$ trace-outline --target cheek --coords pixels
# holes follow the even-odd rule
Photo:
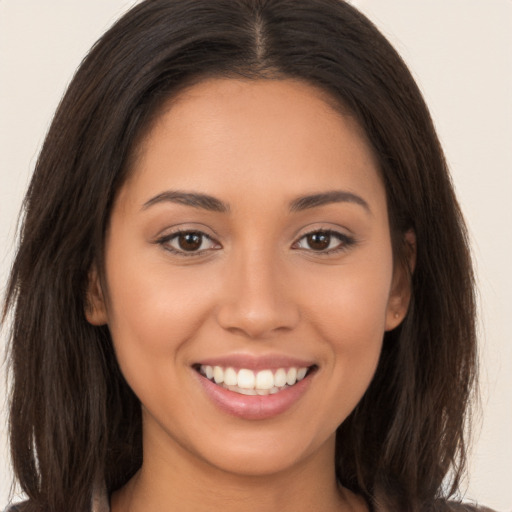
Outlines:
[[[311,296],[310,305],[310,317],[315,319],[315,326],[321,330],[325,339],[331,340],[333,348],[343,350],[362,350],[365,346],[374,344],[376,340],[381,341],[385,329],[386,315],[392,276],[392,261],[390,257],[388,261],[380,261],[377,266],[371,261],[362,261],[357,264],[342,266],[326,278],[322,284],[317,275],[316,286],[311,282],[304,283],[304,287]],[[311,290],[319,290],[312,295]]]
[[[159,411],[163,403],[167,404],[171,409],[192,398],[188,394],[189,390],[182,388],[181,383],[186,377],[187,366],[176,362],[183,362],[190,350],[190,341],[203,321],[205,308],[205,295],[200,293],[200,284],[185,278],[185,273],[173,273],[172,279],[158,271],[156,266],[146,265],[138,272],[134,272],[132,268],[142,268],[127,263],[128,273],[123,266],[126,262],[118,260],[118,264],[110,273],[110,302],[112,306],[109,312],[109,326],[117,359],[122,373],[130,386],[142,402],[152,410]],[[169,393],[169,389],[180,389],[180,393]]]
[[[384,332],[384,313],[386,301],[379,297],[368,295],[364,301],[361,296],[353,295],[349,286],[338,296],[339,300],[328,303],[317,316],[315,324],[319,339],[323,341],[324,347],[322,364],[326,375],[324,393],[319,409],[330,411],[330,421],[326,423],[326,429],[334,430],[343,423],[361,400],[373,379],[380,357]]]
[[[325,396],[325,407],[332,406],[332,402],[338,404],[335,422],[340,424],[357,404],[370,384],[379,361],[386,324],[386,314],[392,275],[392,258],[385,253],[377,264],[371,258],[365,261],[361,260],[357,264],[342,266],[322,283],[317,274],[316,287],[310,282],[304,283],[304,289],[309,291],[309,299],[308,316],[311,320],[310,324],[315,331],[316,337],[323,345],[325,358],[323,362],[328,374],[329,391]],[[320,293],[321,288],[328,289],[328,293]],[[317,293],[310,292],[316,289]]]
[[[315,326],[320,334],[320,338],[326,342],[330,359],[326,364],[331,365],[335,371],[335,377],[343,378],[345,382],[349,380],[353,386],[359,381],[364,388],[370,381],[377,365],[380,354],[385,327],[385,320],[386,302],[385,297],[375,293],[359,294],[360,289],[354,290],[348,286],[339,293],[337,301],[331,300],[318,314]]]
[[[189,338],[200,323],[204,308],[199,305],[204,296],[200,293],[201,279],[190,280],[190,269],[186,267],[170,267],[167,255],[142,237],[133,237],[133,229],[128,223],[113,217],[105,259],[108,290],[108,323],[117,357],[125,377],[146,373],[152,379],[158,371],[168,372],[167,366],[174,361],[182,343]]]
[[[112,306],[109,312],[109,324],[115,344],[126,346],[139,347],[146,357],[152,355],[158,357],[166,352],[175,352],[181,342],[188,339],[202,323],[207,310],[206,304],[212,302],[209,300],[210,290],[205,285],[208,281],[196,275],[192,281],[187,271],[161,272],[158,266],[146,265],[142,268],[128,263],[120,262],[110,273],[110,302]],[[141,268],[140,272],[133,271],[134,268]],[[128,270],[122,266],[127,266]]]

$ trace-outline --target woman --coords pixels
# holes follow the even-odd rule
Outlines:
[[[428,111],[404,63],[371,23],[349,5],[335,0],[292,1],[186,1],[144,1],[118,22],[94,47],[74,78],[52,124],[28,192],[21,242],[9,285],[6,310],[14,310],[11,345],[14,381],[11,409],[11,441],[15,473],[29,499],[19,510],[91,510],[162,510],[432,510],[457,509],[445,499],[455,493],[464,468],[466,411],[475,377],[475,345],[473,279],[463,223]]]

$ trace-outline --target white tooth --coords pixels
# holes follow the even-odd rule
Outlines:
[[[247,389],[254,389],[255,381],[255,375],[253,371],[248,369],[239,369],[237,376],[237,384],[240,388]]]
[[[256,376],[256,388],[259,390],[268,390],[274,387],[274,376],[271,370],[264,370],[258,372]]]
[[[270,392],[270,390],[268,389],[256,389],[256,393],[259,395],[264,396],[268,395]]]
[[[280,391],[278,387],[273,387],[273,388],[269,390],[270,395],[271,394],[275,394],[279,392]]]
[[[298,381],[303,380],[306,374],[308,369],[306,368],[300,368],[297,372],[297,379]]]
[[[286,378],[286,383],[290,386],[294,385],[296,383],[297,377],[297,369],[294,367],[293,367],[288,370]]]
[[[210,366],[208,365],[204,367],[205,374],[207,378],[211,380],[213,377],[213,368]]]
[[[226,386],[228,385],[224,384],[224,387],[229,390],[231,391],[238,392],[238,387],[236,385],[232,385]]]
[[[224,383],[229,386],[236,386],[237,384],[237,375],[234,369],[229,367],[224,372]]]
[[[287,380],[287,375],[284,369],[280,367],[276,372],[274,376],[274,386],[277,387],[282,387],[286,384]]]
[[[219,366],[215,366],[213,369],[213,377],[216,384],[220,384],[224,382],[224,373],[223,369]]]
[[[238,393],[245,395],[255,395],[257,394],[255,390],[253,389],[246,389],[238,387]]]

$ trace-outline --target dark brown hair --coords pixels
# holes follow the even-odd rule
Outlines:
[[[93,262],[102,269],[105,231],[114,197],[127,176],[135,149],[164,102],[188,85],[208,77],[244,77],[248,79],[294,78],[318,86],[359,121],[372,145],[386,187],[395,258],[404,254],[403,233],[413,228],[417,241],[417,259],[412,281],[412,301],[403,325],[385,335],[380,362],[372,383],[358,406],[337,431],[336,470],[340,483],[365,497],[376,510],[435,510],[455,492],[465,463],[465,420],[476,368],[475,313],[472,272],[464,224],[455,198],[443,154],[422,96],[402,60],[371,22],[344,1],[331,0],[145,0],[123,17],[97,42],[79,68],[58,109],[41,152],[25,201],[20,243],[8,287],[4,316],[13,311],[10,349],[13,377],[10,428],[14,472],[30,502],[26,510],[86,512],[93,484],[104,478],[110,491],[122,486],[139,467],[142,459],[140,404],[120,374],[107,327],[94,327],[84,319],[86,282]],[[443,482],[450,470],[451,484]]]

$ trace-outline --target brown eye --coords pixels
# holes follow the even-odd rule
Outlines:
[[[321,251],[329,248],[331,241],[331,233],[327,232],[318,231],[318,232],[311,233],[306,236],[307,244],[310,249],[317,251]]]
[[[161,245],[167,250],[178,255],[185,256],[189,256],[200,255],[207,251],[220,249],[220,245],[208,235],[199,231],[181,231],[163,237],[156,242]]]
[[[293,244],[292,248],[310,251],[325,254],[323,255],[333,254],[347,249],[355,243],[355,240],[351,237],[339,232],[331,230],[317,230],[304,235]]]
[[[184,251],[197,251],[201,247],[203,239],[203,235],[199,233],[195,232],[189,232],[185,233],[180,233],[177,238],[177,242],[180,249]]]

